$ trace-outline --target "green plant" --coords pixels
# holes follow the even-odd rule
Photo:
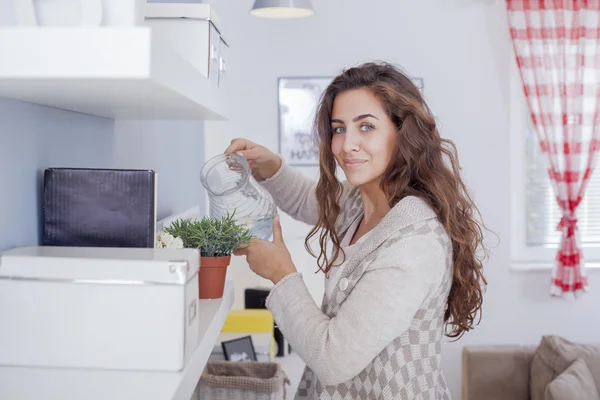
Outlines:
[[[219,219],[205,216],[200,221],[188,219],[174,221],[169,227],[164,228],[164,231],[175,237],[181,238],[184,247],[200,249],[201,257],[218,257],[231,255],[234,250],[243,244],[249,244],[252,238],[251,232],[243,226],[238,224],[233,217],[235,214],[227,214]]]

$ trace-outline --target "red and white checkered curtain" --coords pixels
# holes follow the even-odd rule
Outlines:
[[[556,198],[563,215],[558,228],[563,233],[551,282],[551,294],[557,296],[565,292],[588,291],[588,281],[584,266],[577,224],[577,208],[583,198],[587,184],[594,169],[595,160],[600,150],[600,0],[507,0],[510,31],[525,93],[541,150],[548,162],[548,171]]]

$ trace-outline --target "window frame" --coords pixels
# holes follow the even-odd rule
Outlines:
[[[510,152],[510,219],[511,225],[510,232],[511,236],[510,241],[511,268],[515,270],[548,270],[553,268],[558,247],[527,246],[526,235],[527,224],[526,211],[527,207],[526,200],[526,154],[527,150],[525,137],[523,133],[530,118],[527,102],[523,92],[520,75],[515,58],[511,56],[509,70],[509,116],[510,142],[509,146]],[[583,255],[586,268],[600,268],[600,246],[590,245],[583,245]]]

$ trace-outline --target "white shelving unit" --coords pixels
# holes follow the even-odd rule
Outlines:
[[[192,358],[184,370],[180,372],[162,372],[67,369],[12,367],[0,367],[0,399],[21,400],[41,399],[52,400],[107,400],[132,400],[136,399],[153,400],[190,400],[203,370],[234,301],[234,287],[232,282],[227,282],[223,298],[212,300],[198,300],[200,331],[199,344]]]
[[[225,99],[215,80],[210,80],[178,53],[159,40],[153,40],[152,31],[147,25],[128,28],[104,27],[97,28],[17,27],[0,29],[0,96],[103,117],[122,119],[191,119],[218,120],[226,118]]]

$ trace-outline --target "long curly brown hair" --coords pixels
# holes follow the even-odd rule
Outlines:
[[[386,195],[391,208],[406,196],[416,196],[424,200],[435,212],[451,238],[453,253],[453,279],[444,316],[447,336],[458,339],[480,321],[484,288],[487,284],[482,271],[482,263],[487,253],[483,243],[483,225],[479,211],[468,192],[467,188],[461,177],[456,148],[452,141],[441,138],[436,126],[435,119],[420,92],[411,79],[393,65],[386,63],[367,63],[345,70],[331,82],[321,97],[315,120],[314,131],[320,150],[320,177],[316,190],[319,207],[319,219],[307,237],[305,243],[307,249],[314,255],[308,241],[319,233],[320,253],[317,258],[319,269],[327,274],[340,252],[340,239],[334,227],[341,210],[339,202],[343,187],[335,175],[336,163],[331,147],[332,136],[331,117],[334,101],[338,94],[352,89],[367,88],[380,100],[389,117],[397,128],[396,154],[382,177],[380,186]],[[328,257],[327,243],[333,244],[332,254]]]

